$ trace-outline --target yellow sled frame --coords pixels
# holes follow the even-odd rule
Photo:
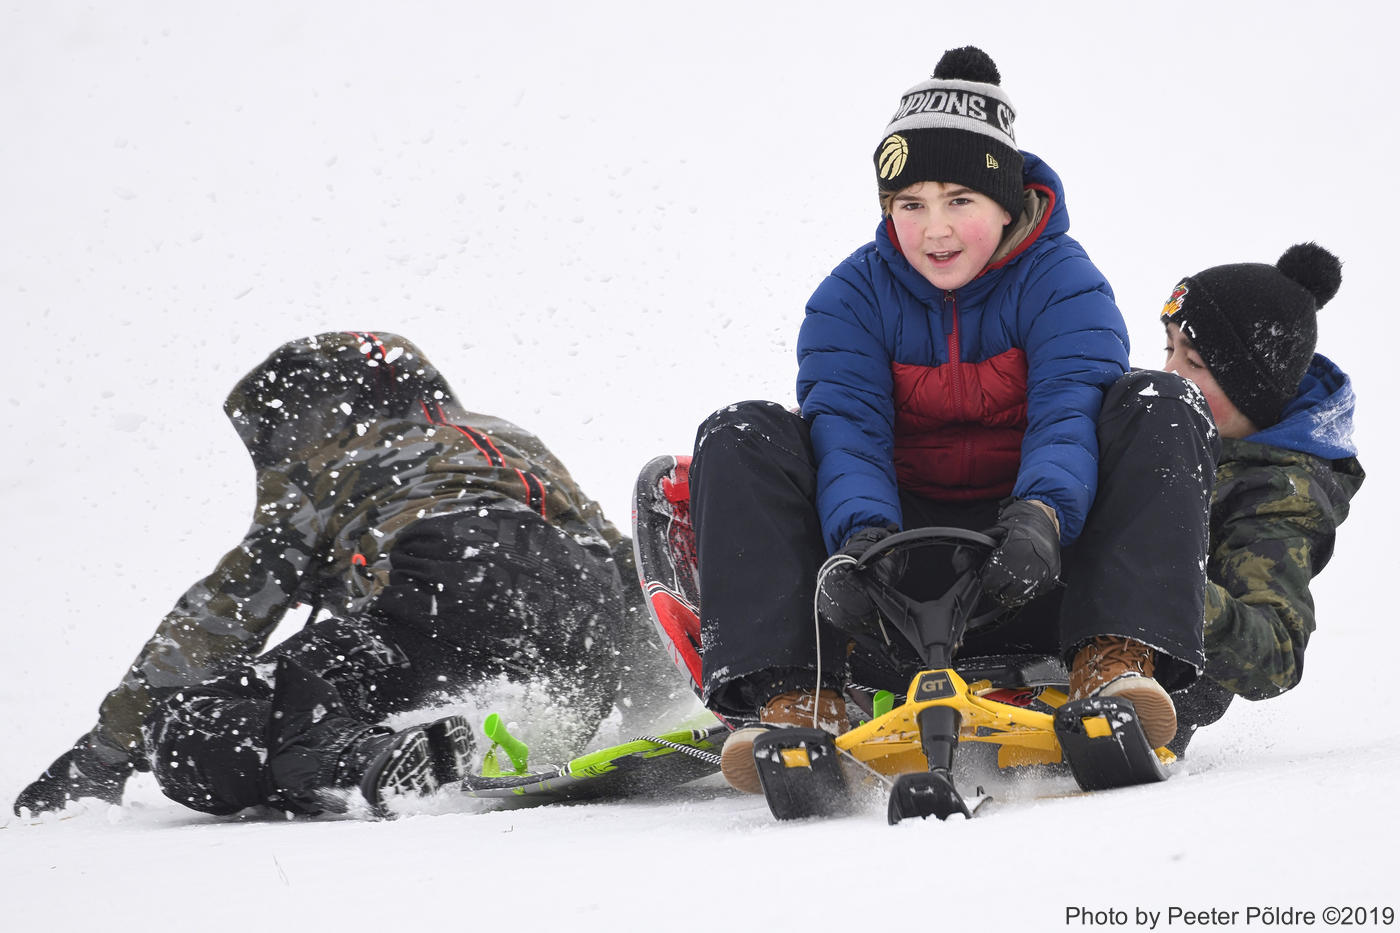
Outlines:
[[[945,669],[919,672],[911,683],[907,702],[835,739],[837,747],[874,770],[887,775],[927,770],[928,763],[921,747],[917,719],[919,711],[934,706],[948,706],[958,711],[961,723],[959,742],[974,741],[999,744],[998,767],[1058,763],[1063,759],[1060,745],[1054,731],[1052,714],[984,698],[978,694],[997,689],[988,679],[968,684],[955,670]],[[1056,709],[1068,699],[1064,691],[1047,687],[1038,698]]]
[[[836,747],[878,773],[888,776],[927,770],[929,764],[921,748],[918,714],[925,709],[937,706],[952,707],[960,716],[959,742],[984,742],[998,746],[997,763],[999,768],[1062,763],[1064,755],[1053,725],[1053,714],[987,698],[985,694],[1002,688],[985,679],[968,683],[953,669],[921,671],[911,682],[907,702],[835,738]],[[1067,694],[1057,687],[1043,687],[1036,699],[1056,710],[1068,700]],[[1082,720],[1089,737],[1103,737],[1112,734],[1106,717],[1096,716]],[[1176,760],[1172,752],[1164,747],[1154,750],[1163,765]]]

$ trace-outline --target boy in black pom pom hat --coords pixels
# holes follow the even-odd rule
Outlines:
[[[719,410],[700,427],[690,477],[699,559],[704,701],[727,718],[768,726],[817,724],[839,732],[846,723],[843,687],[905,689],[919,662],[910,649],[896,657],[871,658],[846,648],[871,615],[868,599],[846,570],[850,562],[893,531],[932,525],[985,530],[999,542],[980,572],[986,598],[1017,613],[992,633],[969,636],[960,656],[1045,651],[1065,659],[1074,696],[1120,695],[1134,702],[1150,743],[1161,745],[1175,735],[1176,716],[1166,689],[1188,685],[1204,661],[1200,629],[1213,430],[1199,394],[1184,379],[1156,372],[1151,405],[1141,393],[1143,374],[1129,374],[1126,328],[1107,282],[1071,236],[1061,180],[1042,160],[1017,148],[1013,107],[994,61],[979,48],[945,52],[931,78],[904,92],[873,153],[882,214],[873,239],[838,265],[809,299],[798,339],[800,417],[772,403],[748,402]],[[916,600],[940,595],[951,580],[946,555],[911,552],[901,586]],[[758,790],[751,728],[733,732],[723,751],[724,774],[736,788]],[[816,621],[812,617],[818,574],[830,558]]]
[[[1196,728],[1217,720],[1235,694],[1257,700],[1277,695],[1295,686],[1302,676],[1304,650],[1316,624],[1309,582],[1331,559],[1336,529],[1348,515],[1350,501],[1364,479],[1352,435],[1355,399],[1350,380],[1336,364],[1316,352],[1318,311],[1339,291],[1342,264],[1333,254],[1311,242],[1290,247],[1275,264],[1245,263],[1217,266],[1186,278],[1176,286],[1160,315],[1167,331],[1166,368],[1196,382],[1205,395],[1223,437],[1211,514],[1205,627],[1206,675],[1176,700],[1183,721],[1174,747],[1183,749]]]

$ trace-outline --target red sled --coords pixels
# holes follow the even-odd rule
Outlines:
[[[687,676],[693,691],[700,697],[702,676],[697,559],[694,531],[690,521],[689,455],[664,455],[653,458],[642,468],[635,490],[632,516],[634,549],[638,573],[654,623],[675,664]]]

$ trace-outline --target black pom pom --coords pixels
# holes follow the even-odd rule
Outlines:
[[[1319,308],[1326,304],[1337,292],[1341,283],[1341,262],[1335,255],[1315,243],[1309,242],[1291,246],[1279,259],[1276,266],[1282,274],[1306,288],[1314,297]]]
[[[973,81],[996,85],[1000,85],[1000,74],[993,60],[982,50],[972,45],[946,51],[935,68],[932,78],[945,80],[952,79]]]

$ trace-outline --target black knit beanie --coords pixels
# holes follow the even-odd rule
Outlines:
[[[990,197],[1015,218],[1022,212],[1024,160],[1016,146],[1013,128],[1015,112],[1001,86],[999,72],[991,58],[980,49],[970,46],[946,51],[930,78],[905,92],[874,156],[881,193],[894,192],[921,182],[933,181],[964,185]]]
[[[1316,312],[1336,294],[1341,282],[1341,262],[1334,254],[1312,242],[1291,246],[1274,265],[1246,263],[1217,266],[1180,281],[1160,314],[1162,323],[1176,323],[1197,350],[1215,380],[1233,404],[1260,429],[1276,424],[1288,402],[1294,397],[1313,356],[1317,338]]]

